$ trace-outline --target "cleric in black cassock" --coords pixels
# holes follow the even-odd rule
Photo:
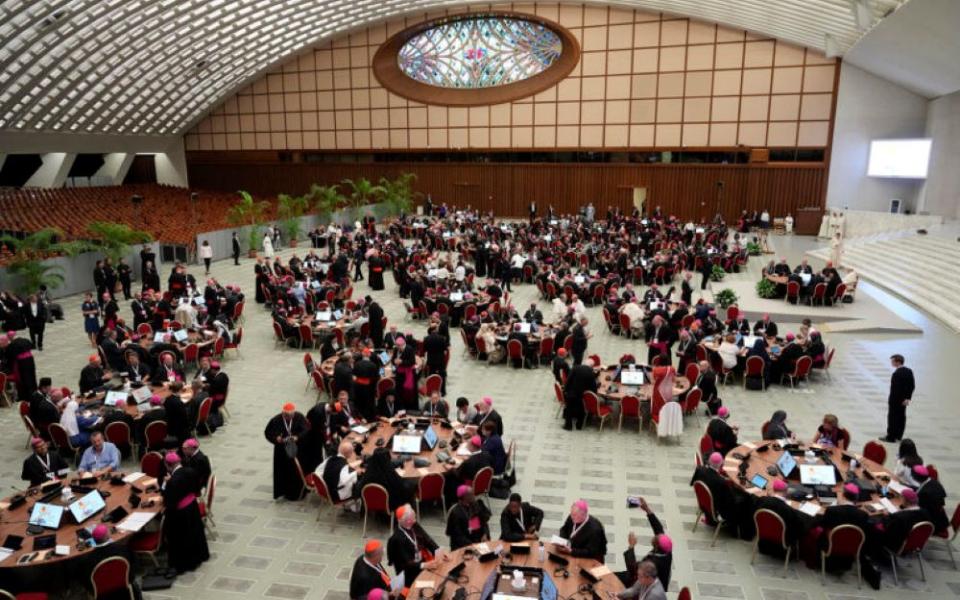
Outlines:
[[[189,467],[183,467],[180,463],[180,457],[173,451],[165,456],[165,465],[168,473],[163,486],[162,495],[164,503],[164,529],[169,565],[179,573],[196,569],[199,565],[209,559],[209,551],[195,491],[199,487],[196,472]]]
[[[15,383],[19,400],[28,401],[30,397],[37,388],[36,372],[34,359],[32,353],[33,345],[28,339],[17,337],[12,339],[6,335],[0,333],[0,353],[2,353],[6,372]]]
[[[356,406],[364,420],[373,421],[376,417],[376,405],[377,401],[376,392],[379,380],[379,366],[372,361],[370,348],[364,348],[360,359],[355,362],[353,369],[354,383],[353,381],[354,401]]]
[[[371,288],[371,289],[379,291],[384,289],[383,272],[384,268],[384,264],[379,254],[379,251],[374,250],[370,257],[368,259],[368,282]]]
[[[283,405],[282,412],[271,419],[266,426],[264,433],[265,438],[274,446],[273,459],[273,496],[275,500],[282,496],[290,500],[299,500],[303,494],[303,483],[292,458],[287,455],[287,440],[292,441],[295,445],[298,440],[308,429],[306,418],[296,410],[294,403],[287,403]]]

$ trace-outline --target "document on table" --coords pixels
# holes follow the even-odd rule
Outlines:
[[[550,542],[555,545],[560,546],[566,547],[570,547],[570,543],[568,539],[561,537],[557,535],[552,535]]]
[[[424,589],[426,588],[433,589],[436,584],[435,580],[425,580],[418,577],[416,581],[415,581],[413,585],[413,589]]]
[[[602,566],[595,567],[589,570],[592,575],[598,579],[610,574],[613,572],[605,565],[600,565]]]
[[[812,516],[817,516],[820,511],[820,507],[816,504],[809,502],[805,502],[800,505],[799,510],[805,514]]]
[[[904,491],[908,487],[896,481],[891,481],[888,485],[889,489],[902,496],[903,489]]]
[[[123,480],[124,482],[129,484],[146,475],[142,472],[133,472],[124,477]]]
[[[880,498],[879,503],[888,513],[892,514],[898,512],[900,509],[895,505],[887,498]]]
[[[154,518],[155,514],[156,513],[140,511],[135,511],[117,525],[118,529],[131,532],[135,532],[139,531],[150,521]]]
[[[470,456],[471,452],[467,444],[462,444],[458,447],[457,451],[457,455],[464,456]]]
[[[0,563],[7,559],[11,555],[12,555],[14,551],[8,548],[4,547],[0,547]]]
[[[70,545],[56,545],[55,554],[59,556],[68,556],[70,553]]]

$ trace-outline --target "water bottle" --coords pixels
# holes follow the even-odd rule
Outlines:
[[[545,559],[545,550],[543,542],[540,542],[539,545],[538,554],[538,558],[540,564],[544,563]]]

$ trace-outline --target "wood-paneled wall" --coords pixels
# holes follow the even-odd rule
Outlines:
[[[243,189],[257,194],[304,193],[313,183],[326,184],[364,177],[374,181],[409,171],[417,175],[416,191],[431,195],[434,202],[492,210],[499,216],[521,216],[526,214],[528,201],[536,201],[543,212],[550,203],[560,213],[571,213],[587,202],[593,202],[599,213],[612,204],[628,211],[632,207],[633,187],[646,187],[648,206],[660,205],[665,212],[687,219],[709,218],[718,210],[733,220],[741,210],[768,210],[775,217],[797,212],[802,207],[822,207],[827,169],[823,163],[755,164],[724,165],[676,164],[486,163],[421,163],[325,164],[280,162],[254,156],[237,157],[237,153],[188,153],[189,180],[192,187],[232,191]],[[718,181],[724,184],[718,196]]]

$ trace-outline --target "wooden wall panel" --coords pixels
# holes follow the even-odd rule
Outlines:
[[[493,210],[497,216],[522,216],[526,214],[527,203],[534,199],[543,211],[549,203],[560,213],[576,211],[584,203],[593,202],[599,213],[612,205],[628,211],[632,205],[632,187],[646,187],[648,207],[660,205],[665,212],[686,219],[710,218],[718,210],[729,219],[735,218],[741,210],[769,210],[773,216],[783,216],[802,207],[822,207],[822,190],[827,168],[821,163],[712,165],[679,164],[431,163],[324,164],[229,160],[222,156],[187,153],[191,187],[233,191],[241,189],[264,195],[304,193],[313,183],[332,184],[347,178],[365,177],[373,181],[407,172],[417,174],[416,190],[431,195],[434,202]],[[717,182],[723,182],[723,191],[718,205]]]

